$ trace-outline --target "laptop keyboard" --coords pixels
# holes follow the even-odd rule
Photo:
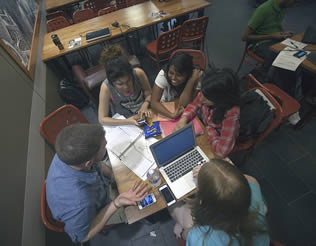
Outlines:
[[[199,152],[195,149],[183,157],[182,157],[176,161],[171,165],[164,169],[169,179],[173,182],[180,178],[191,171],[193,168],[205,162],[205,160]]]

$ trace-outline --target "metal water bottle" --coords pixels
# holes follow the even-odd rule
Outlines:
[[[59,38],[57,34],[53,34],[52,36],[51,34],[51,37],[54,43],[59,49],[59,50],[63,50],[64,48],[63,44],[61,43]]]
[[[150,184],[154,187],[158,187],[161,183],[161,181],[159,173],[156,169],[150,169],[147,174],[147,177]]]

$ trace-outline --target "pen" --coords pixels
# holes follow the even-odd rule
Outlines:
[[[299,48],[294,42],[290,41],[290,42],[295,48],[299,49]]]

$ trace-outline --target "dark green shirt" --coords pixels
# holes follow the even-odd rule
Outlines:
[[[259,6],[254,12],[251,18],[248,23],[248,25],[254,32],[255,30],[255,34],[261,35],[265,35],[283,31],[282,30],[282,25],[281,27],[285,14],[285,8],[281,9],[278,4],[277,0],[268,0],[268,1]],[[256,45],[263,42],[270,41],[268,40],[261,41],[263,40],[255,42]]]

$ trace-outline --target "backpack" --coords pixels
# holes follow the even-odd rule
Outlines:
[[[75,106],[80,109],[87,105],[88,105],[89,101],[88,97],[78,85],[64,78],[58,84],[57,91],[62,99],[66,104],[71,104]]]
[[[256,139],[260,134],[266,130],[272,121],[274,115],[269,106],[267,102],[263,99],[261,95],[260,95],[254,91],[249,91],[241,94],[240,118],[240,131],[238,139],[241,142],[246,140],[250,137]]]

